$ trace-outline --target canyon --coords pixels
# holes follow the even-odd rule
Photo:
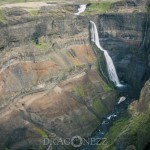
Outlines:
[[[149,6],[148,2],[140,0],[134,1],[133,0],[112,2],[109,9],[102,13],[91,11],[94,1],[88,1],[86,11],[76,16],[80,3],[77,1],[71,2],[67,1],[57,2],[49,2],[49,5],[43,6],[38,8],[22,8],[21,6],[8,8],[7,5],[2,8],[2,17],[0,17],[0,114],[0,131],[1,135],[0,140],[0,149],[19,150],[37,149],[38,150],[47,149],[48,145],[43,145],[43,138],[49,138],[60,139],[70,138],[76,135],[83,137],[90,137],[91,135],[102,122],[103,118],[110,114],[123,94],[117,89],[109,78],[103,52],[99,50],[91,40],[91,36],[90,29],[91,29],[90,20],[95,22],[98,30],[100,42],[103,48],[106,49],[112,59],[121,83],[129,85],[131,89],[128,93],[132,100],[136,100],[129,105],[128,110],[132,118],[123,115],[114,123],[106,135],[108,137],[108,144],[104,146],[98,147],[98,149],[111,149],[110,145],[117,150],[123,150],[136,147],[136,149],[141,150],[149,146],[149,135],[144,133],[149,131],[148,126],[145,126],[145,132],[141,130],[142,136],[147,140],[139,142],[135,135],[141,137],[137,133],[140,128],[140,118],[146,118],[143,122],[149,123],[149,90],[150,86],[149,82],[150,68],[149,17]],[[110,139],[112,131],[119,122],[124,123],[120,131],[114,139]],[[61,145],[53,145],[53,149],[57,150],[69,150],[74,149],[71,145],[67,146]],[[133,122],[130,129],[126,124],[126,122]],[[133,132],[132,128],[136,123],[137,125]],[[128,121],[120,122],[125,118]],[[135,140],[131,140],[133,136]]]

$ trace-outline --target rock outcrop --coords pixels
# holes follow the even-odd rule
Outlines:
[[[6,22],[1,23],[0,36],[0,57],[1,55],[0,64],[0,104],[1,114],[0,127],[2,138],[0,138],[0,149],[38,149],[47,148],[48,145],[43,146],[43,139],[53,136],[57,139],[71,138],[76,135],[87,137],[96,129],[103,117],[109,113],[117,102],[117,95],[116,91],[106,84],[100,76],[98,71],[95,54],[90,45],[89,30],[89,21],[87,17],[77,17],[72,14],[56,10],[49,10],[49,8],[44,8],[40,10],[38,15],[33,16],[26,10],[18,8],[4,9],[4,11]],[[63,149],[62,145],[55,147],[55,149]]]
[[[147,31],[149,31],[147,15],[143,10],[144,5],[140,4],[139,1],[128,1],[127,6],[124,10],[118,9],[118,3],[112,6],[116,11],[104,15],[84,16],[74,16],[72,12],[78,6],[70,5],[60,5],[56,10],[56,7],[44,7],[39,10],[33,10],[17,8],[3,9],[3,17],[0,21],[0,75],[0,130],[1,134],[0,141],[0,149],[11,149],[15,150],[26,149],[46,149],[48,145],[44,146],[42,142],[44,138],[50,138],[59,139],[70,138],[76,135],[87,137],[96,129],[103,117],[109,113],[117,102],[117,94],[115,90],[106,83],[98,71],[98,67],[94,50],[90,43],[89,30],[89,20],[94,20],[99,28],[99,33],[101,42],[104,48],[108,50],[115,64],[120,79],[130,84],[139,91],[144,83],[149,77],[149,47]],[[148,109],[143,101],[149,102],[149,94],[142,98],[149,87],[149,82],[146,83],[141,99],[143,106],[142,108],[136,105],[136,111]],[[67,148],[61,145],[52,148],[65,150]],[[116,143],[118,147],[122,145],[120,138]],[[130,10],[129,13],[124,13],[125,10]],[[125,149],[128,145],[123,145]],[[124,2],[119,4],[125,4]],[[136,11],[138,8],[140,11]]]
[[[101,146],[98,148],[99,150],[104,149],[117,149],[115,150],[123,149],[127,150],[131,149],[140,150],[149,150],[150,148],[150,140],[149,142],[150,136],[149,131],[150,120],[149,115],[150,117],[150,110],[149,106],[150,102],[150,80],[148,79],[148,80],[144,85],[140,93],[140,95],[139,100],[134,101],[133,103],[129,105],[128,112],[129,113],[124,114],[121,118],[113,123],[113,125],[108,133],[107,132],[106,138],[108,138],[107,143],[105,146]],[[138,50],[139,54],[137,58],[140,58],[142,61],[141,66],[144,61],[145,65],[144,67],[150,68],[149,61],[150,63],[149,57],[150,53],[149,36],[149,7],[148,9],[147,16],[147,20],[145,24],[145,33],[142,41],[143,45],[141,44],[140,43],[140,48]],[[147,78],[150,78],[149,77],[149,70],[147,70]],[[120,131],[118,133],[118,129],[119,127]],[[143,57],[143,61],[141,58],[139,57]],[[130,73],[132,72],[130,69]],[[138,72],[140,75],[141,73]],[[136,56],[136,55],[137,54],[133,55]],[[135,71],[135,69],[132,70]],[[134,40],[129,40],[132,41]],[[137,79],[139,78],[134,78]]]
[[[113,60],[117,70],[120,79],[126,82],[131,85],[139,91],[149,76],[148,56],[148,52],[146,46],[145,48],[146,40],[147,26],[148,24],[147,19],[147,15],[143,13],[124,13],[122,14],[109,14],[101,15],[98,20],[99,28],[99,33],[101,41],[102,44],[105,49],[107,49]]]

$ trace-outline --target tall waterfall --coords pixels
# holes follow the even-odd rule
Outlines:
[[[122,85],[119,80],[118,75],[117,75],[115,67],[113,62],[107,51],[108,50],[103,49],[101,45],[100,45],[98,32],[97,29],[97,28],[94,22],[92,21],[90,21],[91,25],[92,25],[91,32],[91,41],[93,41],[100,50],[104,52],[104,55],[106,60],[107,68],[110,80],[114,82],[114,84],[118,87],[122,86]]]
[[[86,5],[80,5],[80,6],[77,13],[74,14],[77,15],[78,15],[85,11],[86,7]]]

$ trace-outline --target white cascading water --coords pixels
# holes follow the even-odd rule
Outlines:
[[[86,7],[86,5],[80,5],[80,6],[77,13],[75,13],[75,15],[79,15],[85,11]]]
[[[116,70],[112,60],[107,51],[108,50],[103,49],[101,45],[100,45],[98,32],[97,29],[97,28],[94,22],[92,21],[90,21],[91,25],[92,25],[91,32],[91,41],[93,41],[100,50],[104,52],[104,55],[106,60],[107,68],[110,80],[118,87],[123,86],[120,82],[118,76],[116,72]]]

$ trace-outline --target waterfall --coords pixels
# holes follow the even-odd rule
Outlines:
[[[78,15],[85,11],[86,7],[86,5],[80,5],[80,6],[77,13],[74,14],[77,15]]]
[[[123,86],[120,82],[117,74],[116,71],[114,64],[112,60],[107,51],[108,50],[103,49],[101,45],[100,45],[98,32],[97,29],[97,28],[94,22],[92,21],[90,21],[91,25],[92,25],[91,32],[91,41],[94,42],[99,49],[104,52],[104,55],[106,60],[107,68],[110,80],[118,87]]]

